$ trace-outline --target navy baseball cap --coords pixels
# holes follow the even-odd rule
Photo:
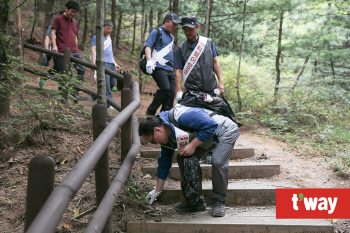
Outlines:
[[[181,21],[182,28],[187,27],[185,26],[192,28],[193,28],[197,27],[198,23],[198,21],[196,17],[194,16],[186,16],[182,18],[182,23]]]
[[[174,23],[179,24],[180,22],[178,16],[174,13],[168,13],[168,15],[167,13],[164,19],[164,20],[169,19],[173,21]]]

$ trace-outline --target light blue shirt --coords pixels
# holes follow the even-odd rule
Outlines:
[[[112,42],[104,51],[104,59],[106,63],[113,63],[114,65],[114,60],[112,46]],[[94,35],[92,39],[91,46],[96,46],[96,35]],[[107,39],[107,37],[104,37],[104,41],[108,40]]]

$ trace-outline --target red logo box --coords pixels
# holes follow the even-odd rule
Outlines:
[[[350,219],[350,189],[276,189],[276,218],[279,219]]]

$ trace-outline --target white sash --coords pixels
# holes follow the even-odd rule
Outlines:
[[[152,54],[152,59],[151,59],[154,64],[157,62],[162,65],[165,66],[168,61],[169,60],[164,59],[164,55],[165,57],[172,49],[174,42],[174,38],[172,34],[169,35],[172,37],[172,42],[168,45],[159,51],[157,53],[156,49],[153,49]]]
[[[177,144],[177,147],[178,151],[182,148],[188,144],[189,144],[189,133],[186,132],[174,126],[175,131],[175,135]]]
[[[193,68],[197,62],[199,58],[203,52],[206,45],[207,41],[208,38],[201,36],[199,36],[199,40],[198,43],[191,54],[186,63],[183,69],[183,79],[184,83],[185,83],[187,79]]]

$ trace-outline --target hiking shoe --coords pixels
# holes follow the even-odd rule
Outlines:
[[[97,97],[93,96],[90,96],[89,100],[92,101],[97,101]]]
[[[73,96],[74,98],[78,100],[82,100],[82,99],[78,94],[74,93]]]
[[[192,206],[187,203],[187,201],[184,201],[174,204],[174,209],[179,212],[197,211],[205,211],[206,209],[206,204],[203,196],[201,196],[198,202],[195,206]]]
[[[219,201],[215,199],[213,199],[213,203],[211,215],[214,217],[221,217],[225,216],[225,202],[223,201]]]
[[[211,163],[212,159],[212,152],[208,152],[208,153],[204,155],[200,161],[200,163],[205,164],[211,164],[212,162]]]

